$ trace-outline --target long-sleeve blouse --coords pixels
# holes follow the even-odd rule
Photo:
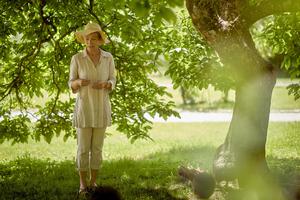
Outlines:
[[[111,125],[111,105],[109,96],[109,92],[114,89],[116,83],[115,72],[115,67],[113,57],[110,53],[100,49],[101,51],[100,61],[96,66],[92,61],[88,55],[86,48],[83,51],[76,54],[72,57],[70,67],[69,87],[72,89],[73,93],[77,93],[73,119],[73,126],[79,128],[99,128],[106,127]],[[77,79],[86,79],[91,81],[89,85],[80,87],[76,92],[71,87],[71,82]],[[93,83],[98,81],[103,82],[107,81],[112,84],[112,90],[103,89],[96,89],[92,88]]]

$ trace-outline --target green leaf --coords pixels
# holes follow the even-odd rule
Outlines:
[[[134,1],[130,4],[132,9],[133,9],[134,13],[139,17],[144,17],[149,15],[150,7],[149,1],[147,0],[136,0]]]
[[[164,19],[169,22],[171,22],[175,23],[177,19],[177,17],[175,13],[174,13],[172,9],[165,7],[160,7],[159,11],[159,15]]]
[[[184,1],[182,0],[167,0],[167,4],[172,7],[179,6],[177,7],[182,7],[184,5]]]

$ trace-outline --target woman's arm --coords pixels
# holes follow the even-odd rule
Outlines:
[[[71,60],[70,67],[69,79],[68,83],[69,87],[72,91],[73,93],[77,93],[79,89],[80,86],[76,80],[77,80],[79,76],[78,75],[78,66],[76,62],[75,56],[73,56]]]
[[[80,87],[88,85],[90,82],[89,80],[81,79],[79,79],[78,71],[78,67],[75,56],[73,56],[71,60],[70,69],[69,81],[68,84],[71,89],[73,93],[77,93],[80,88]]]
[[[115,70],[115,66],[113,57],[112,56],[109,64],[109,75],[108,84],[106,88],[110,90],[111,92],[115,87],[116,81]]]

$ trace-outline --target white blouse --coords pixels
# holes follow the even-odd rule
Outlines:
[[[114,89],[116,81],[115,74],[115,67],[113,58],[111,54],[101,49],[101,53],[100,60],[96,66],[94,64],[88,55],[86,48],[83,51],[76,54],[72,57],[70,67],[69,87],[71,88],[71,84],[73,80],[80,79],[86,79],[91,81],[89,85],[80,87],[77,91],[73,91],[73,93],[77,93],[76,102],[74,111],[73,122],[73,126],[79,128],[99,128],[106,127],[111,125],[111,106],[110,102],[109,95],[110,90],[104,89],[96,89],[92,88],[93,83],[99,81],[103,82],[108,80],[112,85],[112,89]]]

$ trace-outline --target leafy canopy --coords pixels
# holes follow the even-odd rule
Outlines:
[[[263,55],[267,58],[273,59],[275,63],[281,67],[283,71],[286,71],[291,79],[295,79],[300,78],[300,43],[299,39],[300,35],[300,13],[284,13],[281,15],[273,15],[265,18],[256,23],[252,30],[257,47]],[[289,94],[293,94],[296,100],[300,100],[300,83],[295,83],[288,86]]]
[[[74,100],[70,94],[67,84],[69,73],[69,65],[71,56],[83,48],[80,44],[75,42],[73,33],[89,21],[94,21],[100,24],[111,40],[111,44],[103,47],[106,50],[111,52],[115,59],[118,80],[116,88],[112,95],[113,120],[118,130],[124,133],[132,140],[149,137],[147,133],[151,126],[151,122],[144,117],[145,112],[153,115],[157,113],[165,118],[171,115],[179,116],[173,109],[174,103],[170,101],[165,101],[163,96],[168,95],[165,88],[159,86],[150,79],[148,75],[158,70],[156,61],[158,56],[163,50],[162,40],[167,37],[164,31],[165,22],[174,22],[177,18],[171,8],[183,5],[183,0],[163,1],[134,0],[130,1],[120,0],[86,1],[82,0],[64,1],[55,0],[43,1],[28,0],[24,1],[2,1],[0,3],[1,14],[0,27],[1,63],[0,76],[4,78],[0,79],[0,141],[2,142],[6,139],[16,142],[26,142],[29,136],[38,141],[43,136],[49,143],[53,136],[64,132],[65,139],[75,134],[71,126]],[[43,106],[35,101],[36,97],[43,98],[45,102]]]
[[[149,75],[158,72],[160,64],[159,60],[162,54],[168,62],[168,68],[166,74],[171,77],[175,88],[182,86],[186,88],[206,88],[210,83],[220,90],[227,90],[235,85],[230,68],[222,65],[215,53],[195,30],[186,11],[180,11],[184,0],[104,0],[100,1],[74,0],[67,1],[53,0],[42,1],[32,0],[4,1],[0,0],[0,45],[1,49],[0,64],[0,131],[0,142],[7,140],[14,142],[26,142],[30,137],[38,141],[42,137],[51,143],[51,138],[63,133],[65,139],[75,135],[71,125],[74,103],[74,99],[67,86],[70,59],[72,55],[81,50],[83,46],[75,42],[73,33],[89,21],[99,22],[111,41],[110,45],[102,46],[105,50],[109,51],[114,55],[117,71],[117,87],[111,95],[113,122],[119,131],[124,133],[133,141],[139,138],[149,138],[148,132],[152,123],[145,118],[145,114],[156,115],[166,118],[172,115],[179,116],[174,109],[174,102],[164,100],[168,94],[165,87],[160,86],[150,79]],[[287,70],[293,78],[299,77],[299,14],[284,14],[279,16],[271,16],[252,26],[252,34],[255,39],[257,47],[268,57],[275,57],[278,53],[285,58],[281,66]],[[299,83],[290,87],[290,92],[299,98]],[[45,103],[36,102],[37,97],[44,99]]]

